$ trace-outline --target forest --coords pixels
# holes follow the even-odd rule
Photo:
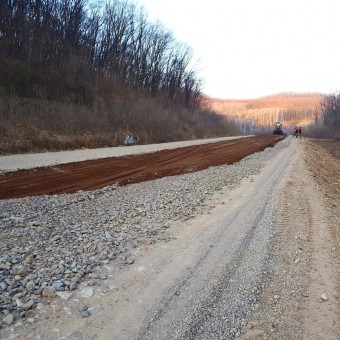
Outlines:
[[[314,117],[317,136],[320,137],[326,136],[329,137],[340,137],[340,92],[331,94],[325,96],[320,106],[320,110]]]
[[[151,22],[145,10],[132,2],[125,0],[109,1],[101,5],[89,0],[1,0],[0,8],[0,152],[4,153],[119,145],[126,131],[130,130],[137,134],[141,143],[159,142],[220,136],[237,133],[235,125],[225,117],[207,108],[201,89],[201,81],[196,71],[191,49],[187,44],[177,41],[172,33],[159,22]]]
[[[240,130],[248,134],[270,133],[273,128],[274,122],[278,121],[282,122],[285,133],[291,134],[295,126],[304,126],[304,135],[313,138],[327,138],[340,137],[340,93],[325,94],[315,93],[282,93],[255,99],[210,99],[210,107],[215,111],[224,114],[233,119],[235,123],[239,124]]]

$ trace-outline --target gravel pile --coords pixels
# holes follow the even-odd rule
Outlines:
[[[224,186],[231,189],[237,186],[243,178],[257,174],[264,165],[275,154],[291,142],[288,138],[273,147],[262,152],[254,154],[235,164],[210,168],[203,171],[123,187],[111,186],[95,191],[53,196],[44,196],[0,201],[0,317],[3,323],[12,324],[17,318],[28,318],[38,304],[60,292],[76,290],[81,281],[88,280],[88,284],[94,284],[96,279],[100,279],[94,272],[95,268],[113,261],[121,266],[132,264],[135,260],[132,254],[132,250],[142,244],[151,244],[157,242],[167,242],[172,238],[171,227],[178,221],[184,221],[200,214],[208,212],[209,208],[205,203],[205,199]]]

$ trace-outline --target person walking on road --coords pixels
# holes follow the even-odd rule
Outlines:
[[[297,127],[295,127],[294,130],[293,137],[297,137],[296,138],[298,137],[298,132],[299,128]]]
[[[298,133],[300,138],[302,138],[302,129],[301,125],[298,129]]]

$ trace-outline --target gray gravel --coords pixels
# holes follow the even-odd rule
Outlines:
[[[81,281],[98,279],[93,273],[95,268],[113,261],[123,267],[133,263],[132,249],[143,243],[167,242],[172,238],[171,227],[176,221],[185,221],[208,211],[209,207],[205,205],[204,200],[222,187],[235,188],[242,179],[257,174],[269,159],[292,142],[288,137],[274,147],[252,155],[233,165],[214,167],[199,172],[156,180],[124,187],[109,186],[95,191],[53,196],[44,196],[0,201],[0,320],[3,319],[3,324],[15,322],[20,318],[24,320],[29,318],[36,307],[59,292],[76,290]],[[242,325],[242,317],[240,323],[236,324],[230,334],[234,336]],[[198,328],[193,330],[194,334],[185,334],[190,338],[200,332]],[[203,325],[202,336],[198,337],[203,339],[206,330]],[[219,325],[214,334],[218,336]]]
[[[212,143],[228,140],[243,138],[249,136],[237,136],[233,137],[224,137],[198,140],[184,141],[156,144],[126,146],[122,146],[107,148],[89,149],[85,149],[68,151],[50,152],[27,154],[20,154],[4,156],[0,156],[0,174],[21,169],[29,169],[38,167],[53,166],[55,165],[103,158],[116,157],[160,151],[160,150],[171,149],[203,144]]]
[[[204,240],[202,254],[195,267],[172,289],[166,294],[164,299],[157,304],[157,309],[150,313],[145,329],[137,335],[139,339],[233,339],[240,336],[243,329],[258,306],[259,296],[263,289],[270,281],[268,273],[268,269],[271,258],[271,240],[274,236],[276,225],[275,217],[277,209],[276,189],[285,173],[290,160],[291,153],[286,153],[282,159],[276,159],[274,171],[268,174],[265,180],[249,194],[232,214],[228,212],[216,219],[212,223],[205,226],[205,230],[214,231],[209,240]],[[285,140],[277,147],[249,157],[244,162],[240,162],[237,166],[240,173],[249,175],[261,167],[262,161],[272,159],[274,153],[289,144],[290,140]]]

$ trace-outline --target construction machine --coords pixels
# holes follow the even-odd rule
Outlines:
[[[282,123],[280,122],[275,122],[274,127],[273,134],[283,134],[282,125]]]

